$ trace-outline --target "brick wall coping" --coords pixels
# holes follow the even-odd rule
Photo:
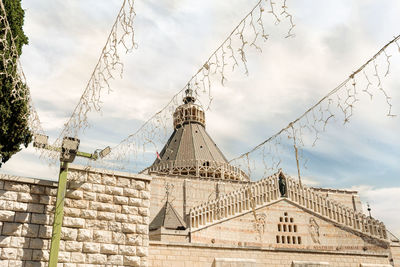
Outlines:
[[[318,191],[323,192],[339,193],[354,194],[358,194],[358,191],[353,190],[339,189],[324,188],[316,187],[309,187],[311,188]]]
[[[389,253],[380,253],[367,251],[363,252],[339,251],[317,250],[310,249],[290,248],[280,248],[260,247],[256,247],[248,246],[244,247],[240,246],[217,244],[188,243],[176,243],[160,241],[149,241],[149,247],[155,247],[159,246],[162,247],[173,247],[188,248],[211,249],[223,249],[251,251],[282,252],[312,254],[323,254],[336,255],[359,256],[369,256],[385,258],[389,258]]]
[[[7,174],[0,174],[0,180],[8,181],[12,181],[21,183],[25,183],[39,185],[54,187],[57,187],[58,182],[54,181],[36,178],[25,177]]]
[[[132,173],[117,171],[109,170],[100,168],[96,168],[88,166],[79,165],[75,164],[69,164],[69,170],[73,170],[84,171],[95,173],[100,173],[108,175],[112,175],[120,177],[138,179],[136,180],[151,181],[152,179],[153,178],[149,175]]]
[[[88,171],[87,172],[108,174],[126,178],[132,178],[138,180],[149,181],[153,180],[151,176],[143,174],[135,174],[124,172],[118,171],[114,171],[86,166],[74,164],[69,164],[69,170]],[[58,181],[47,180],[45,179],[25,177],[13,175],[8,174],[0,173],[0,180],[11,181],[22,183],[33,184],[53,187],[57,187]]]

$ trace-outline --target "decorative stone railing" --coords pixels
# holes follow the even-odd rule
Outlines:
[[[277,200],[280,198],[287,198],[298,205],[311,211],[340,225],[350,228],[355,231],[371,236],[375,238],[387,240],[387,235],[385,226],[382,222],[358,212],[332,200],[327,199],[327,196],[313,190],[313,189],[301,185],[295,180],[286,176],[286,193],[285,197],[281,197],[279,189],[279,172],[269,177],[245,186],[238,190],[222,196],[214,200],[202,204],[191,209],[189,213],[189,220],[191,231],[196,230],[245,213]]]
[[[251,210],[254,204],[257,207],[278,199],[280,195],[278,185],[278,177],[275,175],[269,177],[245,186],[238,190],[231,192],[216,199],[209,201],[191,209],[189,214],[190,218],[190,225],[192,230],[213,224],[230,217],[242,214]]]
[[[339,224],[350,228],[358,232],[369,235],[376,238],[387,240],[387,234],[385,226],[382,222],[364,214],[356,211],[338,202],[328,199],[326,195],[317,192],[312,189],[305,186],[301,186],[297,181],[291,178],[286,178],[287,182],[287,195],[289,199],[301,206],[313,211],[321,216],[329,219]]]
[[[196,177],[203,178],[215,178],[232,180],[245,181],[249,181],[248,177],[243,171],[238,168],[228,164],[229,163],[224,163],[212,161],[198,160],[177,160],[175,161],[167,161],[155,164],[146,169],[147,173],[163,174],[178,175],[182,176],[183,175]]]

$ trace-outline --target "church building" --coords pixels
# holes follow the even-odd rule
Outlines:
[[[383,223],[363,213],[360,199],[356,191],[307,187],[280,170],[273,175],[257,181],[251,181],[245,172],[229,164],[224,155],[206,131],[205,113],[200,106],[196,104],[191,90],[187,89],[183,104],[177,108],[173,115],[174,131],[158,157],[153,164],[142,172],[152,176],[151,190],[149,236],[150,240],[148,266],[302,266],[372,266],[379,267],[400,266],[400,241],[388,231]]]

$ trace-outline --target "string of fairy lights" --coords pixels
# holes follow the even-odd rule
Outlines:
[[[351,74],[345,80],[323,97],[315,104],[298,117],[289,123],[275,134],[266,139],[250,150],[231,160],[230,163],[244,170],[250,177],[258,169],[263,169],[265,176],[279,169],[283,162],[295,158],[297,165],[297,169],[300,182],[301,180],[301,172],[299,162],[303,162],[302,166],[306,167],[307,160],[304,156],[304,149],[316,146],[319,139],[323,132],[325,132],[328,124],[333,123],[334,120],[341,121],[345,124],[349,123],[354,113],[354,109],[360,100],[360,94],[364,93],[372,100],[375,94],[380,94],[384,97],[387,107],[387,116],[392,117],[397,116],[392,111],[392,105],[391,98],[384,86],[384,81],[390,73],[392,56],[396,54],[400,54],[400,34],[388,42],[359,68]],[[293,157],[288,157],[284,155],[290,146],[293,146]]]
[[[125,138],[113,148],[110,155],[96,164],[113,169],[124,169],[129,165],[134,165],[140,156],[150,149],[158,150],[157,144],[163,144],[169,136],[172,123],[172,114],[181,103],[186,87],[192,88],[197,98],[204,97],[209,100],[203,106],[206,110],[211,106],[213,98],[212,88],[216,80],[224,86],[228,80],[228,74],[241,69],[246,76],[249,72],[247,57],[249,50],[262,51],[262,44],[270,38],[269,25],[285,24],[288,28],[284,38],[294,37],[295,24],[286,1],[259,0],[236,26],[222,43],[215,49],[204,63],[187,82],[184,87],[175,94],[163,108],[142,124],[136,131]],[[399,35],[389,42],[351,75],[314,105],[282,129],[247,152],[231,160],[230,163],[244,170],[251,177],[257,168],[261,167],[266,175],[277,170],[284,161],[295,157],[299,179],[301,175],[301,166],[308,164],[304,152],[305,148],[316,146],[321,135],[332,121],[342,120],[344,124],[349,123],[354,113],[354,107],[359,103],[359,95],[363,93],[372,98],[378,93],[384,96],[387,106],[387,116],[393,117],[391,97],[384,86],[385,78],[390,75],[392,57],[395,55],[393,48],[400,52]],[[82,95],[54,145],[59,146],[64,136],[78,136],[88,125],[89,112],[101,112],[101,100],[105,92],[111,92],[110,80],[118,76],[122,77],[124,65],[120,57],[121,53],[131,52],[136,46],[133,23],[136,15],[133,0],[124,0],[96,65]],[[18,60],[18,70],[15,74],[5,73],[3,75],[12,75],[13,83],[12,93],[15,98],[28,100],[30,112],[29,117],[29,126],[34,134],[44,134],[38,115],[32,102],[24,74]],[[0,34],[0,43],[4,48],[0,55],[5,68],[18,56],[15,45],[8,47],[7,39],[11,36],[11,30],[7,21],[3,4],[0,0],[1,6],[0,22],[7,26]],[[58,160],[58,152],[42,150],[42,157],[52,160]],[[287,158],[287,147],[293,147],[293,154]]]
[[[262,42],[268,41],[269,35],[266,30],[266,26],[280,24],[286,20],[289,28],[284,37],[287,38],[294,36],[293,30],[295,26],[293,21],[293,17],[289,12],[286,0],[281,1],[279,7],[275,1],[266,0],[260,0],[255,5],[235,27],[223,42],[215,49],[204,63],[188,81],[182,89],[178,91],[162,109],[156,113],[142,125],[139,129],[122,140],[117,146],[113,147],[110,155],[106,158],[108,162],[103,161],[98,162],[100,165],[110,167],[108,163],[113,162],[112,168],[123,169],[127,166],[135,166],[140,156],[150,149],[158,150],[157,145],[165,143],[170,133],[170,128],[172,124],[172,114],[179,105],[184,97],[184,92],[187,87],[192,89],[197,99],[201,97],[208,99],[208,103],[202,104],[207,110],[210,106],[213,98],[212,87],[214,81],[219,81],[223,86],[227,80],[227,72],[233,72],[241,67],[246,75],[249,73],[246,55],[251,48],[262,53]],[[269,17],[270,21],[265,18]]]

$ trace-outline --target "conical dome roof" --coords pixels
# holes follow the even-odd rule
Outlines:
[[[205,129],[205,115],[203,109],[198,105],[194,103],[195,99],[192,95],[192,90],[186,89],[186,96],[183,100],[184,104],[178,107],[173,114],[174,122],[174,131],[166,144],[153,164],[147,170],[151,173],[159,173],[181,175],[186,175],[198,177],[217,178],[239,180],[248,180],[247,175],[239,169],[230,165],[225,157]]]

